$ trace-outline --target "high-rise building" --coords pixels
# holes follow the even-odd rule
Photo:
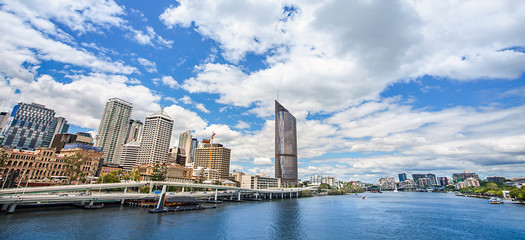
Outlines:
[[[469,171],[465,171],[462,173],[454,173],[453,176],[453,181],[455,182],[459,182],[463,181],[468,178],[474,178],[479,179],[479,176],[475,173],[473,173]]]
[[[209,165],[211,170],[218,170],[220,178],[224,179],[229,177],[230,161],[231,153],[231,149],[225,148],[222,144],[218,144],[214,143],[212,149],[210,150],[210,143],[206,143],[201,146],[203,147],[196,148],[195,157],[194,168],[198,168],[201,167],[207,169]],[[209,157],[211,152],[211,158]]]
[[[68,124],[66,119],[62,117],[54,117],[54,118],[47,133],[43,143],[42,146],[45,147],[50,147],[52,142],[53,142],[54,137],[58,134],[63,134],[68,132],[69,128],[69,124]]]
[[[425,178],[428,179],[429,183],[430,184],[426,184],[426,181],[423,185],[428,186],[426,185],[432,186],[436,186],[438,185],[437,182],[435,175],[436,174],[429,173],[427,174],[412,174],[413,180],[420,186],[422,186],[422,184],[420,183],[419,179]]]
[[[0,134],[6,125],[9,118],[9,112],[0,112]]]
[[[194,163],[195,159],[195,151],[198,145],[198,140],[196,138],[192,138],[191,144],[190,151],[189,161],[186,162],[186,166],[189,167],[193,168]]]
[[[407,180],[407,178],[406,173],[400,173],[398,174],[399,182],[405,182],[403,181]]]
[[[140,142],[130,142],[123,145],[122,152],[120,160],[119,165],[122,166],[124,171],[131,171],[134,166],[137,165],[140,147]]]
[[[438,186],[448,186],[448,178],[446,177],[438,177],[437,179],[438,183]]]
[[[55,111],[47,108],[43,105],[33,103],[29,104],[23,103],[18,103],[13,109],[5,127],[0,134],[4,137],[1,146],[8,148],[14,148],[28,150],[34,150],[38,147],[43,146],[44,141],[54,119]]]
[[[103,148],[104,154],[104,162],[107,164],[118,164],[126,136],[132,109],[132,104],[118,98],[110,98],[106,104],[102,118],[99,127],[95,146]]]
[[[149,164],[166,163],[168,157],[169,149],[173,126],[173,119],[162,111],[151,115],[147,117],[144,124],[144,128],[140,145],[138,164]]]
[[[125,144],[132,142],[140,142],[142,134],[143,128],[143,124],[141,121],[137,120],[130,119],[129,122],[127,133],[126,137]]]
[[[275,101],[275,178],[281,178],[282,186],[287,186],[291,185],[296,186],[298,182],[297,150],[297,144],[296,121],[295,117],[277,101]]]
[[[186,166],[190,165],[188,159],[189,161],[191,153],[192,137],[191,132],[189,129],[188,131],[181,133],[179,137],[179,141],[178,146],[180,154],[182,154],[187,160],[185,161],[189,164],[185,165]]]

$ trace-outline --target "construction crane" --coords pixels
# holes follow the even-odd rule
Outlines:
[[[211,161],[212,155],[213,143],[213,139],[215,135],[214,131],[213,133],[212,131],[212,135],[210,139],[210,151],[209,158],[208,169],[211,170]]]

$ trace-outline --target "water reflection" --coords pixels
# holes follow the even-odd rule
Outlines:
[[[273,211],[272,227],[272,231],[273,231],[271,235],[273,239],[303,239],[305,238],[303,230],[303,222],[299,201],[296,199],[283,199],[275,201],[275,206],[279,208]]]

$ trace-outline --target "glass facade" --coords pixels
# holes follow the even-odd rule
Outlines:
[[[298,181],[297,152],[297,144],[296,121],[295,117],[279,103],[275,100],[275,178],[281,178],[283,186],[291,185],[296,186]]]
[[[6,125],[1,134],[5,138],[2,143],[2,147],[9,148],[14,148],[28,150],[34,150],[38,147],[42,146],[50,128],[55,114],[54,110],[48,109],[44,106],[36,103],[28,104],[24,103],[20,103],[15,106]]]

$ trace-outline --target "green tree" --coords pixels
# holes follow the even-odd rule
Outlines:
[[[107,174],[102,177],[102,182],[105,183],[119,183],[120,181],[118,176],[118,172],[117,171],[113,171],[108,174]]]
[[[487,183],[487,184],[486,188],[490,190],[499,190],[499,188],[497,184],[495,183]]]
[[[6,149],[2,149],[1,151],[0,149],[0,171],[1,171],[5,170],[3,169],[7,164],[8,155],[6,151],[4,150]]]
[[[319,189],[331,189],[330,185],[325,183],[321,183],[323,184],[320,184]]]
[[[66,166],[65,174],[70,177],[70,181],[76,181],[78,180],[85,175],[82,170],[82,165],[83,165],[85,161],[89,160],[88,157],[82,154],[78,153],[76,153],[76,154],[64,157],[63,160],[67,165]]]
[[[132,177],[133,175],[133,179],[132,180],[136,181],[140,181],[141,174],[140,173],[137,169],[134,173],[133,171]]]
[[[152,181],[164,181],[166,177],[167,173],[167,170],[166,165],[162,164],[155,164],[154,167],[153,172],[150,178],[151,178]]]

